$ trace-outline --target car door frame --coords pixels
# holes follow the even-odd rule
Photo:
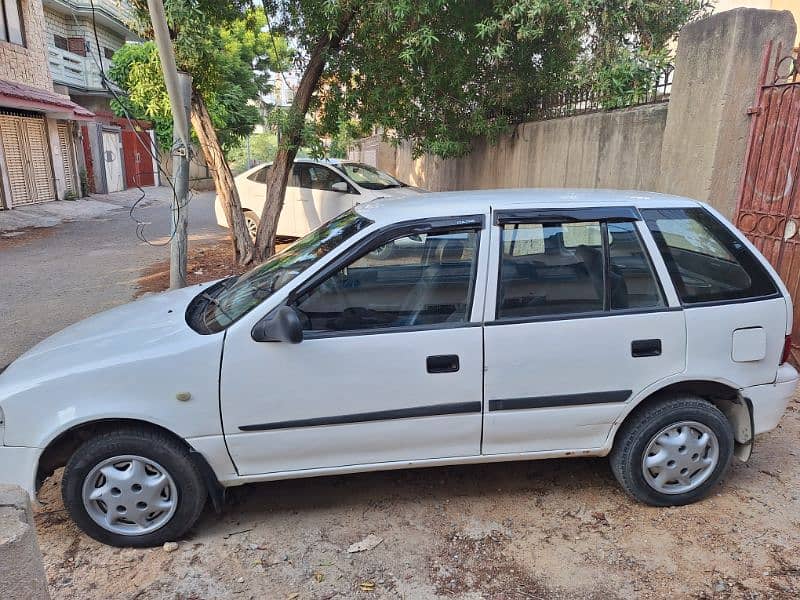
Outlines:
[[[465,322],[433,324],[340,332],[325,332],[307,337],[309,341],[322,338],[368,336],[454,329],[482,329],[482,317],[486,291],[486,280],[490,240],[487,235],[488,206],[487,213],[462,216],[409,220],[377,228],[368,228],[363,236],[357,237],[338,253],[301,280],[287,286],[261,306],[232,325],[226,334],[226,346],[233,336],[250,335],[254,326],[262,319],[268,318],[274,310],[283,305],[291,305],[296,298],[317,286],[334,273],[373,248],[400,235],[469,228],[477,230],[477,257],[470,295],[470,308]],[[483,345],[482,334],[476,332],[479,346],[476,350],[478,357],[478,380],[476,392],[478,406],[469,412],[475,415],[476,421],[472,426],[475,434],[474,453],[438,456],[377,463],[351,463],[346,465],[288,469],[284,471],[266,470],[257,474],[241,460],[237,460],[234,438],[249,431],[241,427],[247,423],[227,423],[225,418],[226,404],[224,379],[220,380],[220,398],[223,430],[231,457],[237,470],[247,478],[257,479],[300,476],[342,470],[357,470],[359,464],[367,470],[412,462],[480,458],[480,440],[483,424]],[[466,410],[456,406],[452,416],[466,416]],[[230,352],[225,350],[223,362]],[[221,377],[225,378],[224,367]],[[314,430],[310,425],[306,430]]]
[[[557,206],[549,207],[493,210],[491,217],[491,239],[488,274],[483,318],[485,327],[542,322],[557,322],[586,320],[605,317],[677,312],[684,312],[663,258],[654,239],[637,207],[621,201],[619,205],[587,206]],[[580,222],[595,221],[608,223],[616,221],[633,222],[662,294],[664,307],[624,309],[609,311],[525,317],[500,321],[496,319],[500,278],[500,263],[502,256],[502,228],[509,217],[524,222],[571,221]],[[686,333],[684,320],[682,334],[684,341],[684,361],[682,370],[633,392],[623,401],[593,404],[586,406],[607,407],[611,416],[604,442],[601,446],[560,448],[510,451],[506,456],[543,455],[567,455],[574,451],[584,451],[590,454],[604,454],[609,450],[613,441],[613,435],[622,419],[644,398],[670,382],[682,379],[686,369],[685,341]],[[484,438],[481,451],[484,456],[502,460],[503,453],[486,452],[484,443],[487,439],[487,420],[493,411],[498,410],[497,399],[491,397],[491,391],[484,389]],[[559,410],[560,405],[569,407],[570,393],[561,398],[553,397],[554,406],[544,410]],[[490,368],[489,360],[485,359],[485,370]],[[485,355],[489,350],[486,340],[484,348]]]

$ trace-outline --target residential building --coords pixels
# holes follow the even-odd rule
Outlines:
[[[75,103],[66,95],[55,92],[48,67],[47,46],[42,0],[0,0],[0,209],[58,199],[80,194],[75,141],[78,121],[94,119],[93,113]]]
[[[114,53],[127,42],[139,40],[128,26],[134,16],[130,5],[124,0],[43,0],[48,61],[55,91],[69,95],[72,100],[95,114],[96,121],[82,125],[80,132],[81,144],[80,167],[86,174],[86,181],[91,191],[102,193],[112,192],[135,186],[153,185],[157,180],[157,165],[153,158],[156,149],[150,123],[129,121],[114,114],[110,104],[114,96],[103,78],[111,66]]]
[[[94,0],[94,16],[92,5],[89,0],[43,0],[48,60],[53,83],[57,91],[69,94],[72,100],[95,112],[108,111],[112,95],[102,83],[101,68],[107,73],[113,54],[128,41],[138,39],[126,24],[132,19],[131,7],[123,0]]]

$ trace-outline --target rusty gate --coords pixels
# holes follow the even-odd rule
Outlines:
[[[792,334],[792,363],[800,364],[800,181],[800,72],[800,57],[796,51],[785,54],[779,44],[774,54],[771,42],[765,47],[755,104],[748,112],[753,116],[744,164],[735,220],[736,224],[773,265],[780,274],[794,301],[794,328]]]

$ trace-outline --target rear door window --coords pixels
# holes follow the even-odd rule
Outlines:
[[[504,224],[502,232],[502,250],[496,319],[519,319],[625,310],[659,309],[665,305],[652,267],[633,222],[583,221],[579,222],[519,223]]]
[[[252,181],[265,184],[269,173],[269,166],[266,166],[250,174],[247,178]]]
[[[775,283],[761,263],[749,250],[742,241],[705,209],[697,208],[646,209],[641,211],[663,257],[679,296],[683,304],[690,304],[770,297],[778,293]]]

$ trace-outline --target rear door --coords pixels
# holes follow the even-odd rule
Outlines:
[[[626,409],[628,402],[650,385],[685,369],[685,318],[671,287],[666,293],[659,284],[651,255],[656,250],[635,208],[622,206],[599,209],[573,209],[495,213],[489,288],[498,290],[495,299],[487,293],[485,320],[485,380],[483,454],[493,454],[602,448],[616,418]],[[664,263],[656,256],[661,272]]]
[[[326,222],[354,206],[357,195],[345,179],[326,166],[313,163],[298,163],[293,170],[297,193],[297,201],[293,203],[295,223],[301,231],[301,235],[315,229]],[[350,191],[345,192],[332,189],[335,184],[346,184]]]
[[[237,180],[237,184],[243,208],[250,209],[260,218],[266,200],[267,180],[271,166],[266,165]],[[294,225],[293,205],[289,200],[292,196],[292,188],[287,186],[284,204],[278,223],[277,236],[297,236]]]

